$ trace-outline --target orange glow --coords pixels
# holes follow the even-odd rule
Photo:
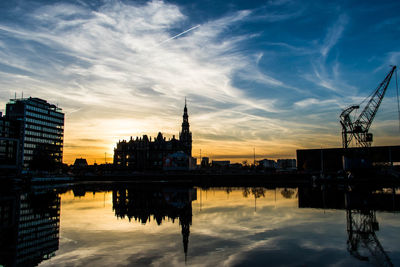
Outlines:
[[[270,137],[267,133],[260,136],[260,132],[252,134],[237,133],[237,135],[226,136],[235,129],[235,125],[228,125],[224,131],[224,125],[213,126],[210,130],[206,121],[199,121],[201,116],[189,116],[190,128],[193,134],[193,141],[192,156],[198,159],[199,164],[200,152],[202,157],[208,157],[212,160],[229,160],[233,163],[241,163],[246,160],[249,164],[253,164],[253,149],[255,149],[256,160],[266,159],[296,158],[296,149],[317,148],[328,148],[341,147],[340,131],[331,133],[285,131],[281,132],[272,132]],[[96,163],[100,164],[113,162],[113,154],[114,148],[119,140],[141,137],[145,134],[152,138],[156,137],[160,130],[167,139],[173,136],[178,137],[180,129],[181,115],[171,118],[160,118],[154,117],[137,119],[131,118],[121,118],[117,119],[109,118],[91,120],[89,124],[85,118],[74,117],[76,113],[73,113],[66,121],[64,142],[64,163],[73,164],[76,158],[86,158],[89,164]],[[398,137],[384,136],[381,132],[379,137],[375,138],[374,145],[392,145],[398,143]],[[212,136],[207,135],[212,132]]]
[[[233,163],[241,163],[246,160],[249,163],[253,163],[253,148],[255,148],[256,160],[260,160],[266,158],[270,159],[289,158],[296,158],[296,149],[300,149],[305,147],[298,145],[294,142],[265,141],[261,140],[251,141],[239,141],[201,140],[196,140],[194,135],[192,154],[193,157],[197,158],[199,164],[200,152],[201,148],[201,157],[209,157],[210,161],[215,160],[229,160]],[[64,151],[64,163],[73,164],[76,158],[86,158],[89,164],[93,164],[95,162],[99,164],[104,164],[106,155],[107,163],[112,163],[113,159],[113,152],[117,142],[123,139],[128,140],[131,136],[121,136],[114,138],[105,136],[100,133],[97,135],[100,139],[96,140],[90,140],[86,141],[83,135],[78,137],[81,133],[73,133],[66,132]],[[158,132],[153,132],[147,136],[155,137]],[[72,135],[73,139],[68,141],[68,135]],[[168,139],[173,134],[164,134]],[[339,140],[336,146],[337,147],[340,145]],[[316,145],[317,149],[322,146]],[[144,134],[138,134],[140,137]],[[133,138],[137,137],[134,134]]]

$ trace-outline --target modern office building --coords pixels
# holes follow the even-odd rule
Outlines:
[[[53,163],[62,163],[63,149],[64,114],[56,105],[48,103],[47,101],[42,99],[29,97],[30,98],[12,99],[6,106],[6,119],[18,121],[21,123],[20,150],[19,160],[24,170],[33,169],[38,164],[44,164],[49,166]]]

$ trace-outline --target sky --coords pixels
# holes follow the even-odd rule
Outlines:
[[[341,147],[341,127],[339,121],[341,110],[350,105],[361,103],[380,83],[391,69],[390,65],[398,65],[400,58],[400,1],[302,1],[280,0],[254,1],[160,1],[74,0],[66,1],[12,0],[0,2],[0,111],[4,113],[5,105],[15,94],[42,98],[59,106],[65,113],[64,162],[71,163],[78,157],[85,157],[91,163],[111,162],[114,148],[119,140],[145,135],[155,137],[160,130],[168,138],[179,135],[185,98],[187,99],[190,127],[193,134],[193,157],[208,156],[211,160],[252,161],[254,149],[257,159],[296,158],[296,149]],[[393,78],[370,130],[374,135],[374,145],[399,145],[399,115],[395,80]]]

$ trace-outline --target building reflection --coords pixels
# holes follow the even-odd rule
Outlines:
[[[7,266],[35,266],[44,260],[48,259],[54,255],[59,246],[60,203],[60,198],[55,192],[26,193],[14,190],[0,193],[0,265]]]
[[[162,187],[158,188],[150,187],[122,187],[120,188],[113,189],[113,209],[117,218],[128,218],[129,221],[134,220],[144,224],[150,222],[152,216],[159,226],[163,221],[169,219],[173,221],[178,220],[181,227],[183,242],[183,248],[186,260],[187,257],[190,229],[192,222],[192,201],[197,200],[197,192],[195,188],[189,187]]]
[[[44,191],[26,192],[9,188],[0,188],[0,266],[35,266],[44,260],[54,256],[59,246],[60,202],[59,194],[72,189],[75,196],[81,197],[90,192],[94,194],[98,192],[112,192],[112,203],[115,216],[144,224],[154,222],[161,226],[165,221],[178,222],[181,228],[184,255],[186,260],[188,253],[190,230],[192,223],[192,202],[197,200],[197,192],[196,188],[185,186],[140,185],[134,184],[128,185],[105,183],[101,184],[82,184]],[[234,189],[242,190],[243,197],[254,198],[254,204],[256,209],[256,200],[267,196],[267,190],[275,190],[275,199],[280,196],[286,199],[298,199],[298,208],[337,209],[341,209],[346,212],[347,226],[347,249],[349,254],[362,261],[368,261],[375,265],[393,266],[391,261],[377,237],[376,233],[379,229],[379,223],[376,216],[377,211],[396,212],[400,211],[400,196],[394,188],[362,188],[333,185],[323,185],[318,187],[304,186],[288,188],[262,187],[233,188],[229,187],[223,189],[228,194]],[[201,190],[199,204],[201,209]]]
[[[400,195],[396,193],[395,188],[385,188],[377,190],[372,188],[356,188],[332,186],[323,186],[319,187],[307,187],[299,188],[299,208],[345,209],[346,213],[348,238],[347,243],[347,249],[351,255],[361,261],[367,261],[378,266],[394,266],[376,235],[376,231],[379,231],[379,223],[376,217],[376,211],[396,212],[400,211]]]

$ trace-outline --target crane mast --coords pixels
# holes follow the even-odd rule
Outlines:
[[[342,126],[342,138],[343,148],[348,148],[351,142],[354,138],[357,144],[362,147],[370,147],[373,140],[373,134],[368,132],[372,122],[375,116],[385,94],[393,74],[396,69],[396,66],[393,66],[391,70],[384,79],[375,90],[372,95],[367,104],[357,119],[353,122],[350,116],[352,112],[360,107],[359,105],[353,105],[343,110],[340,116],[340,122]]]

